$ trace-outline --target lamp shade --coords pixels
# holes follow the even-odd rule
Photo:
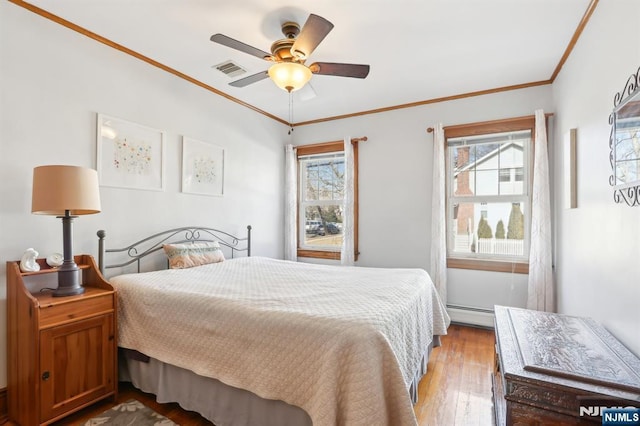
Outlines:
[[[289,92],[297,90],[301,88],[310,80],[312,73],[309,68],[301,64],[293,62],[281,62],[273,65],[269,68],[268,73],[270,77],[278,87]]]
[[[73,216],[99,213],[101,209],[98,178],[96,170],[77,166],[59,165],[49,165],[34,168],[33,176],[32,209],[33,214],[64,216],[66,211]]]

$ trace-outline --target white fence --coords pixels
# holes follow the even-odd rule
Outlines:
[[[498,239],[493,238],[489,239],[478,239],[477,253],[512,255],[518,255],[520,256],[524,254],[524,240],[508,239]]]
[[[524,240],[508,239],[497,239],[493,238],[489,239],[482,238],[477,240],[477,247],[473,248],[473,235],[456,235],[454,252],[465,253],[474,252],[478,253],[522,256],[524,253]]]

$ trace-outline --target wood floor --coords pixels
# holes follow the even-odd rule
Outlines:
[[[491,397],[491,375],[493,371],[495,338],[494,331],[490,330],[452,325],[448,331],[448,335],[442,337],[442,346],[433,350],[428,365],[428,371],[419,384],[419,401],[414,407],[419,426],[439,426],[444,425],[485,426],[493,424],[493,407]]]
[[[491,394],[491,375],[494,360],[493,356],[495,340],[493,331],[457,325],[451,325],[447,336],[442,336],[442,346],[434,349],[429,360],[427,373],[419,384],[419,401],[414,407],[419,426],[438,426],[445,425],[484,426],[493,424]],[[142,393],[126,383],[120,383],[118,403],[134,398],[182,426],[213,425],[195,413],[183,410],[176,404],[157,404],[153,395]],[[97,404],[53,425],[54,426],[81,426],[88,419],[113,406],[113,402],[106,402]]]

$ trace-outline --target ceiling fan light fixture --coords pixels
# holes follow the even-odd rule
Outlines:
[[[288,92],[299,90],[301,88],[310,80],[312,73],[307,67],[301,64],[293,62],[281,62],[271,66],[268,71],[269,76],[278,87]]]

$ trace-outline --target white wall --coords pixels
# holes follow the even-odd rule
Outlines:
[[[80,217],[74,221],[74,253],[97,254],[96,230],[106,229],[109,243],[113,247],[170,227],[193,225],[212,226],[244,234],[247,223],[253,225],[254,254],[281,258],[283,253],[282,234],[283,145],[287,138],[287,127],[178,78],[7,2],[0,4],[0,324],[0,388],[6,387],[5,284],[5,261],[18,259],[26,248],[34,246],[42,256],[62,251],[62,225],[58,218],[30,214],[32,174],[33,167],[45,164],[69,164],[96,167],[96,113],[103,113],[166,131],[166,188],[164,193],[101,187],[102,213]],[[225,193],[224,197],[208,197],[180,193],[181,135],[224,146],[226,150]]]
[[[425,130],[439,121],[445,126],[529,115],[539,108],[552,113],[551,86],[538,87],[465,99],[299,127],[294,131],[294,145],[300,145],[340,139],[346,136],[355,137],[368,136],[368,141],[360,144],[359,152],[360,218],[359,265],[386,267],[417,267],[429,270],[431,222],[432,163],[433,136]],[[453,304],[492,309],[494,304],[525,306],[527,275],[448,269],[448,303]]]
[[[612,172],[609,160],[609,140],[610,128],[608,120],[616,93],[622,91],[627,80],[640,66],[640,2],[634,0],[600,2],[553,87],[557,115],[556,126],[556,139],[560,141],[565,138],[571,128],[577,128],[577,169],[578,209],[564,209],[564,195],[561,181],[557,179],[555,204],[556,240],[556,266],[559,311],[567,314],[591,316],[599,321],[636,354],[640,356],[640,273],[638,269],[638,260],[640,256],[640,208],[614,203],[612,187],[608,183]],[[560,179],[562,175],[562,144],[555,144],[554,149],[556,158],[555,173]]]

